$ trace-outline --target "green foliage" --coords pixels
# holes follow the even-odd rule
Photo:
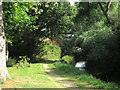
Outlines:
[[[58,69],[63,71],[63,69],[65,73],[68,73],[74,75],[76,74],[77,76],[79,73],[83,73],[77,68],[73,68],[75,67],[72,65],[67,64],[59,62],[55,62],[54,64],[56,67]]]
[[[70,6],[70,3],[66,2],[60,2],[62,3],[57,2],[53,2],[49,3],[43,2],[42,4],[41,2],[43,11],[42,16],[41,14],[38,20],[37,19],[37,24],[41,25],[40,26],[39,29],[44,29],[42,28],[46,27],[46,30],[42,31],[39,32],[39,36],[50,37],[48,38],[53,37],[51,38],[58,37],[62,37],[63,34],[71,31],[73,27],[73,23],[72,18],[75,17],[76,10],[75,8]],[[46,7],[46,5],[48,6],[50,7]]]
[[[6,34],[5,32],[7,38],[7,42],[12,43],[16,41],[20,38],[21,38],[24,32],[24,31],[29,30],[31,31],[37,28],[37,26],[34,26],[35,21],[34,23],[35,19],[36,21],[36,17],[33,18],[33,16],[29,15],[28,14],[30,8],[33,8],[33,5],[36,3],[30,2],[32,3],[25,2],[27,3],[23,2],[25,3],[19,2],[9,2],[11,3],[7,2],[4,2],[3,4],[4,8],[3,6],[3,13],[4,11],[3,16],[4,24],[4,28],[6,32]],[[21,43],[25,41],[21,40]]]
[[[7,62],[6,63],[7,67],[11,67],[16,64],[17,60],[15,58],[11,59],[13,58],[8,58]]]
[[[62,37],[64,33],[67,33],[71,31],[73,27],[73,23],[72,18],[76,17],[75,16],[76,10],[74,7],[71,7],[70,3],[66,2],[60,2],[62,3],[56,2],[9,2],[3,2],[3,16],[5,33],[6,35],[8,44],[10,48],[9,49],[11,58],[12,57],[19,57],[20,55],[24,55],[28,56],[32,59],[34,58],[32,57],[40,52],[37,50],[39,48],[38,43],[38,39],[41,38],[46,38]],[[46,30],[43,30],[44,29]]]
[[[111,9],[110,7],[108,11],[109,17],[114,27],[119,27],[119,10],[118,12],[119,8],[119,3],[117,2],[112,2],[111,5]]]
[[[3,81],[0,81],[0,84],[4,84],[5,82],[5,80],[1,80]]]
[[[29,13],[34,13],[34,9],[36,8],[33,8],[36,3],[30,2],[3,2],[3,13],[4,27],[7,40],[9,48],[10,56],[11,57],[17,57],[17,58],[21,55],[25,55],[31,57],[32,57],[32,56],[34,52],[34,50],[36,47],[35,45],[37,41],[35,35],[33,31],[39,27],[36,25],[34,25],[37,18],[36,16],[33,16],[30,14]],[[33,9],[33,12],[32,11]]]
[[[71,76],[73,76],[77,78],[77,79],[82,81],[85,82],[89,83],[90,84],[95,86],[95,88],[100,88],[102,89],[105,88],[103,89],[107,88],[105,89],[112,88],[119,88],[119,86],[118,85],[114,83],[109,83],[108,81],[108,83],[101,81],[101,80],[94,77],[92,76],[94,75],[89,75],[88,73],[81,71],[77,68],[76,68],[73,66],[72,65],[59,62],[55,62],[54,64],[56,68],[54,69],[57,69],[58,72],[62,71],[63,72]]]
[[[73,54],[75,62],[84,61],[86,60],[84,58],[83,60],[82,53],[82,49],[78,50],[75,50]]]
[[[20,60],[18,62],[16,66],[17,68],[21,68],[30,67],[30,64],[27,62],[30,61],[30,60],[31,59],[26,56],[19,56]]]
[[[66,55],[62,57],[62,61],[63,60],[68,64],[74,64],[74,57],[72,56]]]
[[[75,59],[75,61],[77,57],[80,62],[81,59],[87,61],[87,68],[88,72],[92,74],[98,78],[101,78],[102,80],[109,81],[119,81],[120,70],[119,69],[120,67],[118,63],[120,63],[119,59],[120,59],[119,53],[120,51],[119,47],[120,43],[120,35],[118,21],[119,21],[118,14],[118,2],[111,2],[110,6],[107,13],[108,18],[105,16],[99,4],[100,3],[87,2],[78,2],[80,3],[76,3],[76,5],[78,12],[75,18],[74,19],[75,26],[74,26],[76,30],[75,35],[77,36],[74,42],[77,47],[81,48],[82,49],[78,51],[76,50],[73,55],[74,55]],[[107,2],[106,2],[101,3],[101,4],[104,10],[108,9],[107,8]],[[111,24],[108,22],[110,19]],[[100,73],[99,75],[97,74]]]
[[[74,7],[70,6],[70,3],[66,2],[61,3],[57,2],[29,2],[31,3],[25,2],[3,2],[3,12],[4,28],[6,33],[7,41],[9,44],[10,56],[14,57],[16,56],[17,57],[21,55],[27,56],[33,59],[34,61],[33,57],[35,56],[37,60],[40,60],[41,58],[45,59],[60,58],[60,54],[61,52],[60,47],[51,44],[51,42],[47,43],[38,43],[38,39],[41,38],[57,38],[55,37],[64,39],[64,37],[68,37],[67,33],[73,35],[74,37],[68,42],[63,42],[62,41],[63,45],[61,45],[62,53],[64,55],[74,55],[76,61],[77,60],[81,60],[79,59],[87,60],[87,65],[88,69],[92,68],[90,71],[93,71],[93,74],[100,73],[101,71],[105,78],[107,73],[108,77],[110,72],[111,74],[112,72],[110,79],[113,76],[118,78],[114,78],[117,80],[120,75],[119,65],[120,61],[119,62],[120,56],[119,57],[120,48],[120,37],[119,26],[118,21],[119,23],[118,12],[118,2],[116,3],[111,3],[107,13],[108,19],[106,17],[101,9],[101,8],[97,2],[82,2],[76,3],[76,7]],[[101,3],[104,9],[105,10],[106,10],[107,2],[102,2],[104,3]],[[71,64],[71,60],[73,59],[66,57],[68,58],[65,58],[67,63]],[[107,22],[109,18],[111,24]],[[81,48],[81,50],[77,50],[76,48]],[[99,69],[94,71],[93,68]],[[114,70],[115,74],[112,73]],[[93,67],[94,65],[95,63],[95,67]]]
[[[117,63],[119,63],[118,57],[119,59],[118,52],[119,54],[118,47],[118,32],[114,32],[112,31],[108,28],[105,28],[100,30],[95,33],[91,32],[93,31],[85,32],[83,35],[84,40],[81,47],[82,47],[83,51],[82,52],[83,57],[87,60],[87,66],[86,64],[88,72],[93,74],[97,77],[101,77],[102,80],[109,81],[117,81],[117,79],[119,75],[119,71],[116,69],[120,67],[119,66]],[[97,75],[97,73],[100,73],[101,71],[101,74]],[[112,54],[111,52],[112,50]],[[93,66],[94,64],[94,68]]]
[[[67,37],[62,39],[63,41],[60,42],[60,44],[62,52],[62,54],[61,52],[62,56],[67,55],[72,55],[73,53],[74,48],[75,44],[73,39],[72,41],[72,38]],[[67,41],[68,40],[63,40],[66,39],[71,39]]]
[[[46,41],[42,41],[39,45],[38,43],[38,47],[39,53],[36,55],[35,56],[36,60],[38,61],[42,59],[47,60],[59,60],[61,55],[61,48],[58,46],[51,43],[53,42],[49,41],[45,42]]]
[[[71,27],[72,29],[73,25],[72,18],[76,16],[75,15],[76,9],[73,7],[71,7],[70,3],[66,2],[59,3],[57,2],[22,2],[14,2],[8,3],[10,2],[4,2],[3,5],[4,6],[3,9],[4,13],[3,17],[4,21],[4,25],[6,32],[7,41],[12,43],[12,42],[17,40],[18,38],[22,37],[24,31],[34,31],[34,33],[36,36],[43,37],[57,37],[62,35],[62,33],[68,32],[72,30],[68,27]],[[46,28],[46,30],[44,31],[41,30],[44,28]]]

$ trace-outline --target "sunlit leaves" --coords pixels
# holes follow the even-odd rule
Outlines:
[[[4,5],[3,9],[4,13],[4,25],[6,33],[6,36],[9,42],[10,40],[13,41],[15,40],[15,42],[17,38],[15,37],[19,37],[20,38],[22,34],[22,32],[24,32],[26,30],[33,30],[37,28],[37,25],[35,28],[34,24],[36,19],[36,17],[34,17],[28,14],[29,11],[30,13],[30,8],[34,9],[33,10],[35,9],[37,11],[36,9],[39,9],[37,8],[32,7],[37,3],[30,2],[32,3],[25,2],[27,3],[23,2],[25,3],[21,2],[4,2],[3,5]]]

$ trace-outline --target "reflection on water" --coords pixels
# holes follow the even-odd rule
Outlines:
[[[77,62],[75,65],[75,67],[79,68],[80,70],[85,71],[86,62],[84,61],[80,62]]]

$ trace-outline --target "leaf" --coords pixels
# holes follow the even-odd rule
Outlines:
[[[43,9],[40,9],[41,12],[43,12]]]
[[[48,8],[49,6],[50,5],[46,5],[44,6]]]

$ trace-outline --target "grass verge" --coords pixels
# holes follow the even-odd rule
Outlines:
[[[96,78],[91,75],[88,74],[88,73],[81,71],[77,68],[74,67],[74,66],[67,64],[59,62],[55,62],[54,64],[49,64],[49,67],[53,69],[55,72],[57,74],[65,78],[66,80],[71,81],[80,88],[91,88],[106,89],[113,89],[117,88],[115,89],[120,89],[120,87],[116,84],[112,82],[110,82],[112,83],[108,82],[107,83],[102,81],[101,80]]]
[[[2,88],[59,88],[63,87],[60,83],[56,82],[56,81],[55,77],[54,77],[47,73],[43,67],[43,63],[39,63],[35,64],[31,64],[31,67],[22,68],[18,68],[18,69],[15,67],[10,67],[9,66],[8,71],[12,79],[11,80],[7,80],[3,85],[2,83]],[[57,83],[59,84],[56,84]]]

